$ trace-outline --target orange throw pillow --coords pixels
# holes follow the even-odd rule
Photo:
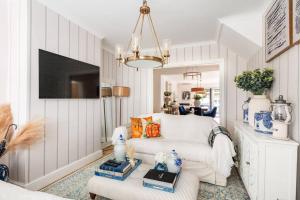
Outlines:
[[[143,119],[148,122],[152,122],[152,116],[148,117],[142,118],[131,118],[131,124],[132,138],[141,138],[142,134],[143,134],[143,130],[142,119]]]
[[[146,125],[145,130],[147,138],[160,137],[160,125],[161,124],[157,123],[150,122]]]

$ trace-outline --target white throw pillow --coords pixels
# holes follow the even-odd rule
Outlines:
[[[193,115],[172,115],[164,114],[161,118],[161,134],[164,138],[172,140],[177,140],[182,141],[193,142],[208,143],[208,138],[209,134],[213,127],[217,126],[218,125],[212,118]]]

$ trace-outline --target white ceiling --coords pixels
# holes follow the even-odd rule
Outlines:
[[[272,0],[148,0],[151,10],[154,23],[160,39],[170,38],[173,44],[191,43],[195,42],[216,40],[218,33],[219,23],[226,24],[242,35],[256,44],[261,44],[262,33],[261,32],[262,22],[261,18],[266,6]],[[50,8],[97,35],[105,38],[107,44],[113,45],[118,44],[126,45],[130,37],[133,27],[136,22],[142,0],[39,0]],[[148,40],[144,46],[151,47]]]

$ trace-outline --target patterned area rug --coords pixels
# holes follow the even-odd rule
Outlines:
[[[47,187],[42,190],[44,192],[71,199],[82,200],[89,200],[89,194],[87,190],[87,185],[88,181],[94,174],[95,169],[99,166],[103,158],[98,160],[86,167],[74,173]],[[227,187],[221,187],[206,183],[201,182],[198,195],[198,200],[250,200],[250,199],[239,177],[235,168],[234,168],[231,175],[228,179]],[[108,200],[108,199],[101,197],[97,197],[96,200]]]

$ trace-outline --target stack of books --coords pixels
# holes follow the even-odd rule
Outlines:
[[[134,167],[131,166],[129,162],[130,161],[124,161],[120,162],[115,160],[116,159],[113,159],[109,160],[100,165],[99,169],[95,171],[95,175],[109,178],[119,180],[125,180],[130,174],[141,162],[141,160],[136,159],[136,163]]]
[[[175,188],[177,181],[179,178],[180,172],[178,173],[165,172],[153,169],[150,169],[143,179],[143,186],[151,188],[173,193],[175,192]]]

